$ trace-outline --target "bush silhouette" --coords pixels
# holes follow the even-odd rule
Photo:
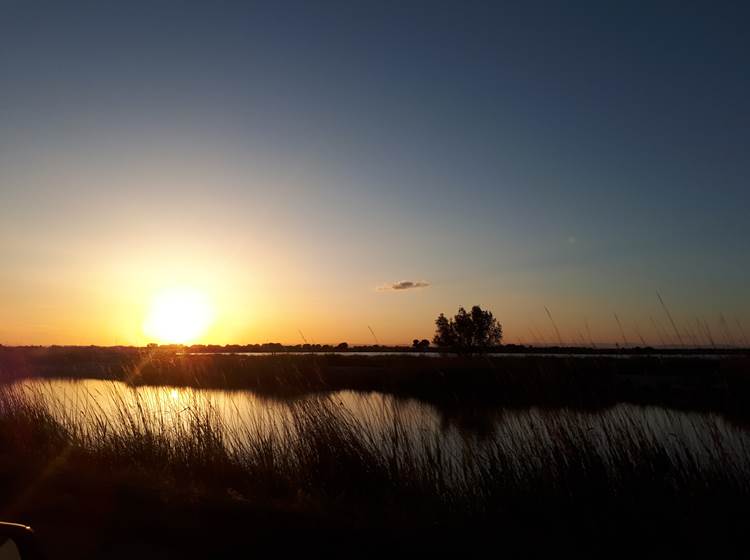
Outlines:
[[[418,351],[423,351],[427,350],[428,347],[429,349],[430,341],[426,339],[418,340],[420,339],[418,339],[414,339],[413,342],[413,348]]]
[[[490,311],[486,311],[475,305],[469,313],[461,306],[453,319],[448,319],[442,312],[435,321],[436,327],[433,343],[437,346],[443,348],[449,348],[460,353],[469,353],[499,345],[502,340],[502,327]]]

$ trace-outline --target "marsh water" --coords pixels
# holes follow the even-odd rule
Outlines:
[[[684,358],[720,359],[735,355],[730,353],[723,353],[713,348],[711,352],[700,353],[695,351],[680,353],[678,349],[673,348],[668,352],[657,350],[645,354],[641,352],[634,352],[618,348],[616,352],[612,347],[609,352],[546,352],[542,354],[538,352],[488,352],[481,355],[489,357],[533,357],[544,356],[554,358],[569,358],[572,354],[577,358],[616,358],[625,359],[637,356]],[[253,356],[277,356],[281,355],[294,356],[340,356],[345,357],[360,356],[379,357],[388,356],[428,358],[442,358],[448,356],[458,356],[458,354],[447,352],[391,351],[374,351],[288,351],[270,352],[266,351],[250,352],[177,352],[177,355],[230,355]]]
[[[294,431],[295,409],[308,403],[324,406],[322,410],[366,435],[376,445],[390,449],[397,434],[402,444],[420,450],[439,449],[447,454],[445,462],[477,448],[492,446],[521,461],[530,460],[542,469],[545,456],[564,457],[564,448],[573,442],[597,453],[606,461],[633,451],[633,445],[662,449],[674,463],[684,463],[700,469],[722,469],[722,456],[750,465],[750,432],[715,413],[678,411],[656,407],[625,404],[594,411],[531,408],[478,411],[469,408],[460,413],[445,411],[417,401],[371,392],[340,391],[288,400],[269,399],[247,391],[231,391],[170,387],[132,387],[116,381],[88,380],[35,380],[19,382],[14,386],[33,398],[42,400],[54,418],[86,435],[100,433],[102,429],[157,433],[163,436],[190,433],[200,421],[216,427],[229,446],[245,445],[272,432],[278,435]]]

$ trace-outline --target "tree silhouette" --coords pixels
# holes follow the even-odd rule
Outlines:
[[[413,342],[413,348],[418,351],[426,351],[430,344],[430,341],[426,339],[418,340],[420,339],[414,339]]]
[[[470,353],[474,351],[481,350],[501,344],[502,338],[502,327],[490,311],[486,311],[475,305],[469,313],[461,306],[453,319],[448,319],[442,312],[435,321],[436,327],[433,343],[439,347],[452,349],[460,353]]]

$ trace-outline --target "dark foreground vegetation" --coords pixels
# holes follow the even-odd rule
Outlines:
[[[510,554],[512,549],[565,548],[579,552],[608,553],[634,544],[667,551],[704,545],[713,552],[742,545],[750,522],[750,444],[741,425],[726,429],[719,415],[690,416],[688,431],[677,430],[684,421],[664,411],[665,434],[643,424],[637,415],[606,408],[621,401],[716,410],[741,419],[749,401],[748,359],[606,358],[482,358],[179,356],[170,352],[79,350],[68,355],[5,351],[1,362],[3,378],[58,376],[122,379],[132,384],[161,384],[250,389],[288,399],[288,415],[282,423],[246,427],[254,436],[242,438],[207,407],[187,410],[188,423],[176,427],[153,421],[139,405],[101,413],[93,423],[82,424],[74,414],[60,414],[48,398],[11,384],[0,387],[0,498],[3,518],[34,524],[52,558],[248,557],[267,544],[282,556],[293,549],[330,554],[446,551],[447,545],[478,554],[482,545]],[[466,437],[457,449],[429,429],[418,439],[407,437],[406,420],[395,415],[380,435],[341,409],[326,392],[340,388],[379,392],[426,401],[443,410],[499,409],[509,406],[525,411],[516,427],[487,438]],[[688,436],[692,429],[707,436],[694,442]]]

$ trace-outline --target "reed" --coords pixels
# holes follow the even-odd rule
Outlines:
[[[387,396],[375,401],[363,415],[355,416],[337,401],[336,393],[310,396],[271,410],[260,407],[249,421],[233,422],[200,392],[191,393],[176,422],[167,409],[120,384],[113,384],[106,408],[92,394],[94,405],[72,406],[57,395],[21,385],[0,387],[0,492],[8,516],[51,527],[64,526],[66,514],[95,524],[103,495],[110,496],[106,513],[110,523],[141,523],[152,507],[176,527],[187,526],[206,509],[214,516],[200,522],[242,529],[248,518],[262,517],[266,532],[292,527],[398,531],[464,526],[479,528],[501,523],[510,531],[562,527],[569,536],[593,524],[637,523],[658,513],[674,523],[705,528],[704,523],[737,523],[746,518],[750,486],[750,434],[714,414],[686,414],[657,408],[617,407],[593,412],[564,408],[557,409],[527,408],[499,418],[484,436],[474,436],[429,424],[404,403]]]

